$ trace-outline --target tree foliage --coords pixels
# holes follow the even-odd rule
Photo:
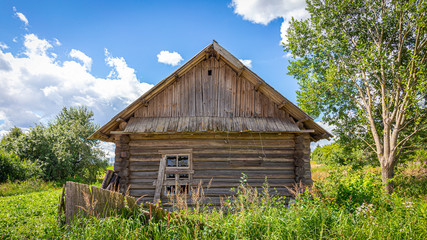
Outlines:
[[[30,161],[24,159],[24,160],[20,159],[17,155],[13,153],[9,153],[1,149],[0,150],[0,184],[8,180],[12,181],[19,180],[24,180],[40,176],[41,172],[40,168],[37,164]]]
[[[22,159],[26,159],[39,164],[42,170],[42,177],[46,180],[63,180],[68,177],[73,177],[78,176],[89,181],[94,181],[99,170],[103,169],[108,165],[104,158],[104,154],[98,147],[98,141],[86,139],[98,128],[92,121],[93,113],[84,107],[76,108],[65,108],[57,115],[55,120],[46,126],[40,124],[30,129],[28,133],[23,133],[16,129],[11,131],[8,135],[3,138],[2,143],[3,148],[18,155]]]
[[[334,142],[327,145],[322,146],[318,146],[311,154],[311,158],[314,162],[325,164],[329,166],[350,166],[354,169],[358,169],[368,164],[372,164],[370,155],[368,151],[353,146],[340,144],[339,142]]]
[[[295,59],[289,66],[290,73],[298,79],[301,89],[298,93],[298,102],[302,109],[317,117],[322,115],[325,122],[335,126],[335,133],[343,142],[358,141],[369,147],[376,155],[382,167],[383,181],[388,182],[393,176],[394,167],[400,154],[404,153],[410,141],[420,135],[425,135],[426,127],[427,83],[427,31],[427,3],[423,0],[398,1],[394,0],[374,0],[370,1],[356,0],[337,1],[333,0],[307,0],[307,7],[310,17],[305,20],[292,20],[287,33],[289,42],[285,44],[285,51],[291,51]],[[391,184],[386,187],[391,191]]]

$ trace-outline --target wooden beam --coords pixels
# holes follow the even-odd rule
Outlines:
[[[163,185],[164,178],[166,165],[166,156],[162,157],[164,158],[161,158],[159,167],[158,176],[156,184],[156,186],[153,203],[156,204],[160,200],[161,196],[161,192]]]
[[[310,120],[310,118],[308,117],[301,119],[296,122],[296,124],[303,123],[306,121]]]
[[[101,132],[98,132],[99,135],[105,138],[109,139],[110,137],[110,135],[105,134]]]
[[[144,107],[148,107],[149,103],[150,102],[145,99],[142,99],[141,101]]]
[[[131,134],[133,133],[131,133],[120,131],[112,131],[109,133],[116,135]]]
[[[259,89],[263,83],[263,82],[259,80],[257,84],[255,86],[255,91],[258,91]]]
[[[304,122],[310,120],[310,118],[308,117],[301,119],[296,122],[297,125],[301,130],[304,126]]]
[[[284,102],[283,100],[281,104],[280,104],[278,108],[280,109],[284,109],[285,107],[289,102],[289,100],[285,99]]]
[[[327,138],[328,139],[330,138],[328,133],[321,133],[323,134],[319,134],[313,135],[313,138],[317,141],[321,139]]]
[[[241,67],[243,68],[240,68],[237,74],[237,77],[240,77],[245,69],[245,67]]]
[[[179,79],[180,81],[180,77],[177,72],[176,74],[175,72],[174,77],[178,83]]]

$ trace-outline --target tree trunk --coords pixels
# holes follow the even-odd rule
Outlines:
[[[393,184],[392,179],[394,176],[394,166],[395,160],[396,162],[395,156],[391,156],[387,159],[382,159],[381,166],[382,177],[382,181],[384,185],[385,190],[390,194],[392,193],[393,189]]]

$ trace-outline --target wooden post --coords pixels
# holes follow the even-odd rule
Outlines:
[[[101,189],[106,189],[108,186],[113,176],[114,171],[110,170],[108,170],[101,185]]]
[[[160,200],[164,177],[165,173],[166,163],[166,156],[162,158],[161,158],[159,167],[158,176],[157,180],[156,185],[155,193],[153,203],[155,204]]]

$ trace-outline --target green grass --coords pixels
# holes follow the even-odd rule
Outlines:
[[[111,170],[114,171],[114,165],[112,164],[113,165],[109,165],[107,168],[107,170]]]
[[[56,214],[59,195],[61,194],[61,189],[50,188],[45,190],[41,191],[4,197],[0,197],[0,239],[24,239],[43,238],[51,232],[56,230]]]
[[[53,188],[54,184],[51,182],[45,182],[41,180],[37,179],[31,179],[31,180],[8,182],[0,184],[0,197],[7,196],[17,195],[22,194],[27,194],[32,192],[36,192],[49,190]]]
[[[199,212],[183,211],[178,214],[202,222],[206,225],[203,229],[194,224],[174,218],[146,222],[138,217],[138,214],[131,216],[118,216],[101,219],[93,218],[79,219],[68,227],[60,226],[56,221],[57,204],[61,189],[51,184],[42,185],[38,182],[14,183],[0,184],[4,194],[0,199],[0,239],[210,239],[380,239],[427,239],[427,192],[424,178],[417,175],[414,181],[414,171],[418,174],[420,167],[410,171],[400,171],[397,190],[393,195],[384,194],[377,169],[368,167],[361,170],[352,170],[348,168],[330,168],[323,165],[313,171],[323,176],[315,184],[313,190],[299,197],[287,207],[283,202],[284,198],[263,194],[263,188],[256,191],[248,186],[240,189],[240,193],[234,202],[230,202],[215,210],[203,210]],[[410,190],[403,192],[403,188]]]

